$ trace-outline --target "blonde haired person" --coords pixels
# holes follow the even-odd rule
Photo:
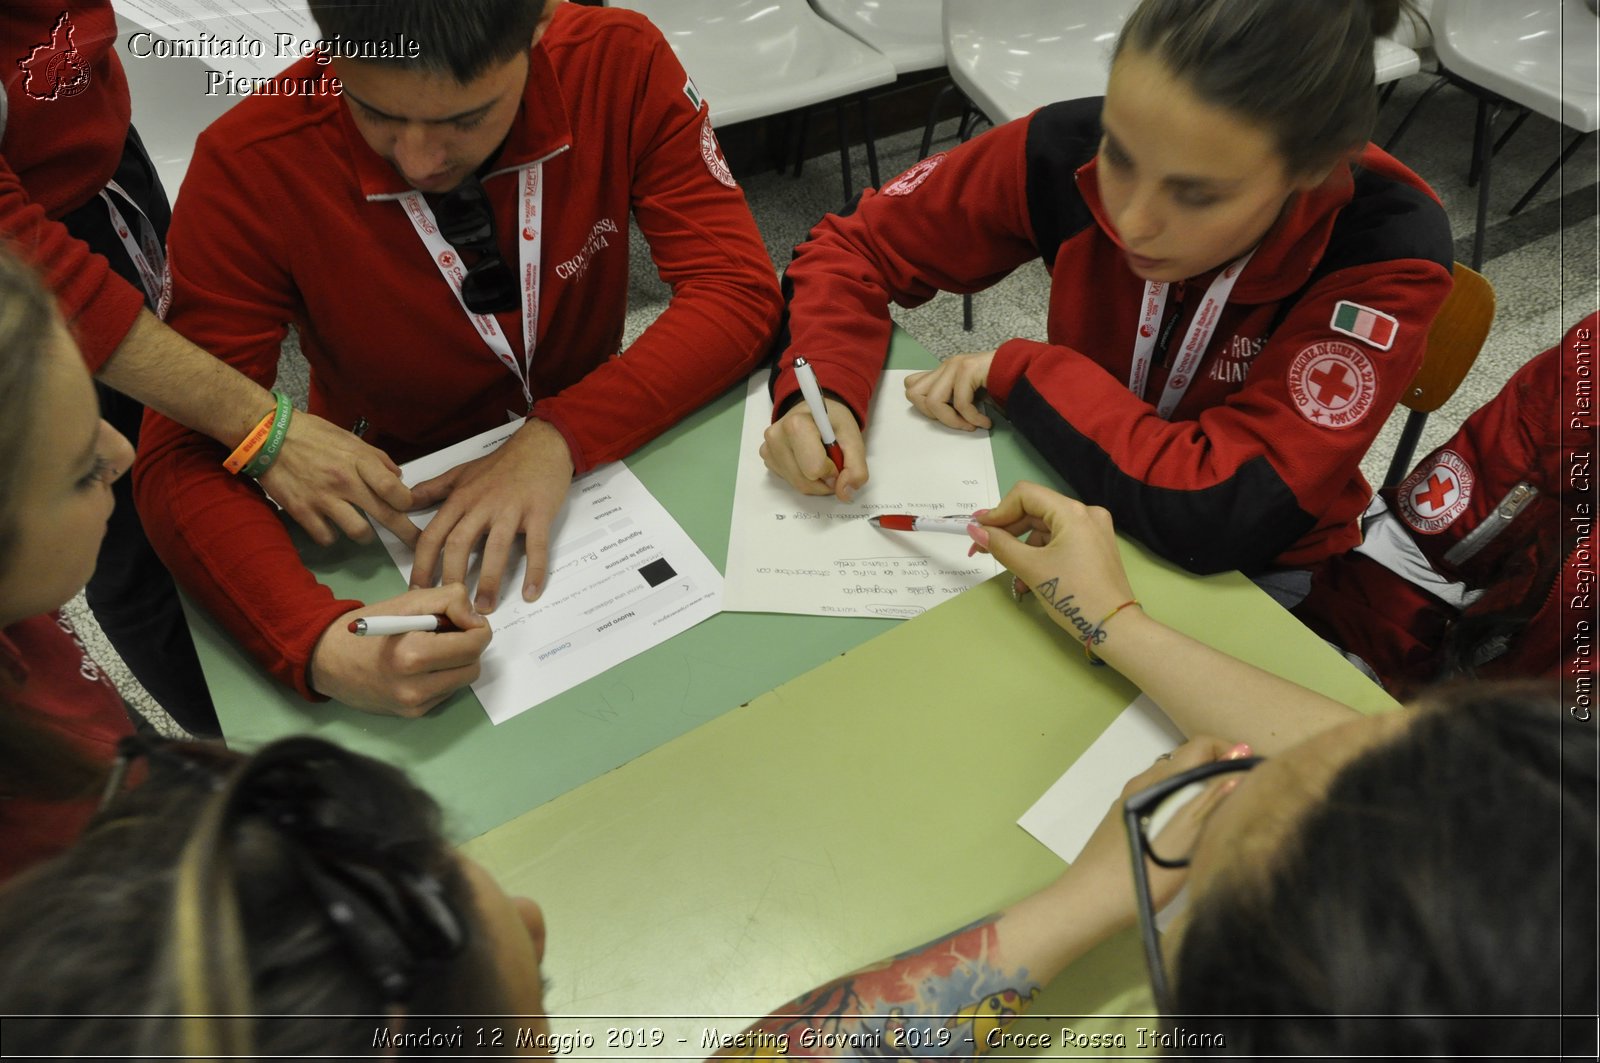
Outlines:
[[[97,778],[132,725],[120,697],[59,610],[89,581],[113,506],[111,486],[130,467],[134,454],[126,439],[102,419],[89,372],[37,277],[8,253],[0,250],[0,880],[68,846],[93,811]]]

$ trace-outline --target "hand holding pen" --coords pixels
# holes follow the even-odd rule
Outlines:
[[[864,443],[853,412],[842,402],[823,394],[813,370],[804,358],[795,358],[794,369],[804,402],[797,402],[766,430],[760,452],[768,468],[806,495],[833,495],[848,503],[868,479]]]
[[[409,591],[390,599],[361,606],[336,618],[323,632],[311,654],[308,678],[312,690],[364,712],[409,717],[420,716],[478,677],[480,656],[493,637],[488,621],[473,610],[463,584],[453,583]]]

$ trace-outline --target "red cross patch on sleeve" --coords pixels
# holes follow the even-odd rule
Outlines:
[[[1327,341],[1312,344],[1299,352],[1290,366],[1288,377],[1288,390],[1296,409],[1311,423],[1334,429],[1345,429],[1359,424],[1371,410],[1376,396],[1376,372],[1368,356],[1353,345],[1339,341]]]
[[[928,177],[944,160],[945,154],[941,153],[920,161],[881,188],[881,195],[900,196],[908,195],[924,182]]]
[[[1444,530],[1469,506],[1475,476],[1468,463],[1452,450],[1441,450],[1431,461],[1418,466],[1402,483],[1397,492],[1397,500],[1402,517],[1411,528],[1422,534],[1435,534]]]

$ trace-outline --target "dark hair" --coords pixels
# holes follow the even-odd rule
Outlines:
[[[491,944],[480,930],[470,886],[441,832],[437,805],[395,769],[317,739],[298,737],[275,742],[249,758],[203,743],[150,744],[149,779],[98,815],[74,849],[17,877],[0,895],[0,1013],[37,1017],[7,1023],[7,1050],[58,1056],[307,1056],[374,1053],[374,1032],[400,1000],[413,1013],[507,1014],[492,975]],[[226,1015],[278,1016],[247,1021],[218,1019]]]
[[[450,75],[464,85],[492,67],[527,51],[547,3],[543,0],[308,0],[309,8],[324,39],[337,44],[332,55],[390,63],[400,67]],[[383,51],[401,36],[415,44],[415,56],[404,52],[390,56]]]
[[[1369,140],[1378,110],[1373,52],[1376,37],[1392,31],[1399,21],[1402,0],[1143,0],[1123,25],[1113,56],[1128,47],[1159,59],[1202,99],[1271,130],[1288,171],[1293,175],[1319,173]]]
[[[1251,869],[1198,899],[1175,962],[1175,1006],[1180,1015],[1217,1018],[1173,1020],[1173,1027],[1216,1032],[1230,1054],[1294,1057],[1488,1057],[1551,1053],[1554,1023],[1455,1021],[1446,1017],[1591,1014],[1595,998],[1596,731],[1564,713],[1555,684],[1475,684],[1441,688],[1429,694],[1397,734],[1347,763],[1265,869]],[[1327,1016],[1323,1019],[1274,1022],[1229,1017],[1256,1015]]]

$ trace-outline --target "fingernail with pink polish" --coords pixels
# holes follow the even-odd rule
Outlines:
[[[1229,750],[1224,759],[1232,760],[1235,759],[1241,759],[1250,756],[1252,752],[1251,747],[1245,743],[1238,743]]]
[[[969,536],[977,546],[986,549],[990,546],[990,536],[989,529],[979,524],[973,522],[967,524],[966,529]]]

